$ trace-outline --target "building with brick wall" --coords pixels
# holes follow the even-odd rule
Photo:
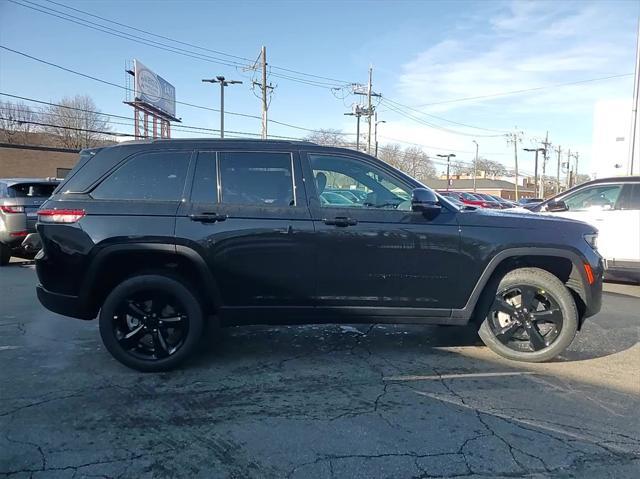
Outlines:
[[[46,146],[35,146],[0,143],[0,178],[7,178],[15,177],[28,178],[64,177],[79,159],[79,151],[69,149]]]

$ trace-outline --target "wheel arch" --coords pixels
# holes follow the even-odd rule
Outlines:
[[[510,248],[502,251],[492,258],[485,268],[477,282],[464,308],[452,311],[454,317],[460,316],[465,317],[478,326],[485,317],[493,301],[499,282],[511,270],[526,267],[536,267],[549,272],[560,279],[569,290],[574,298],[580,319],[579,327],[584,317],[588,300],[589,289],[584,274],[584,266],[585,260],[576,252],[570,250],[554,248]]]
[[[220,303],[219,291],[214,277],[201,254],[189,247],[180,245],[153,243],[129,243],[107,246],[98,251],[91,261],[80,296],[89,311],[96,315],[109,292],[118,284],[127,278],[141,274],[167,274],[180,280],[191,288],[198,295],[206,312],[213,312]]]

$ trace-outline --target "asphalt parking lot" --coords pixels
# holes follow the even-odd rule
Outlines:
[[[516,363],[499,358],[481,345],[474,332],[456,328],[383,325],[231,328],[182,370],[159,374],[141,374],[119,365],[102,347],[95,322],[84,322],[57,316],[40,306],[35,296],[35,272],[30,264],[15,262],[0,271],[0,476],[20,478],[139,477],[329,478],[334,477],[390,478],[449,477],[638,477],[640,467],[640,286],[607,285],[602,312],[588,321],[566,354],[555,362],[537,365]]]

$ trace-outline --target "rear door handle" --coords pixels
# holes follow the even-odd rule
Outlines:
[[[358,220],[347,217],[336,217],[333,219],[323,219],[324,223],[328,225],[332,225],[340,227],[344,227],[357,225],[357,221]]]
[[[198,214],[190,214],[189,216],[192,221],[196,221],[204,223],[213,223],[221,221],[225,221],[227,219],[227,215],[223,215],[211,212],[205,212]]]

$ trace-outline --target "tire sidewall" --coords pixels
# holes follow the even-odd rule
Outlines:
[[[544,290],[553,297],[558,304],[563,316],[562,328],[556,340],[548,347],[540,351],[530,352],[522,352],[514,350],[505,345],[496,338],[491,328],[489,317],[484,319],[478,332],[484,343],[493,351],[503,357],[517,361],[534,362],[542,362],[547,361],[561,354],[572,342],[577,331],[578,321],[578,314],[574,299],[569,291],[559,279],[547,271],[536,268],[522,268],[507,273],[499,284],[496,294],[515,286],[528,285]],[[489,314],[494,313],[490,310]]]
[[[196,296],[181,282],[171,277],[156,275],[142,275],[127,279],[113,289],[104,302],[99,314],[99,327],[102,340],[106,348],[118,361],[127,366],[145,372],[165,371],[174,368],[184,361],[195,351],[203,330],[203,314],[201,305]],[[127,353],[120,345],[114,334],[113,323],[113,317],[121,302],[136,292],[155,290],[174,295],[185,309],[188,320],[188,328],[187,335],[182,346],[171,356],[157,360],[146,360],[137,358]]]

